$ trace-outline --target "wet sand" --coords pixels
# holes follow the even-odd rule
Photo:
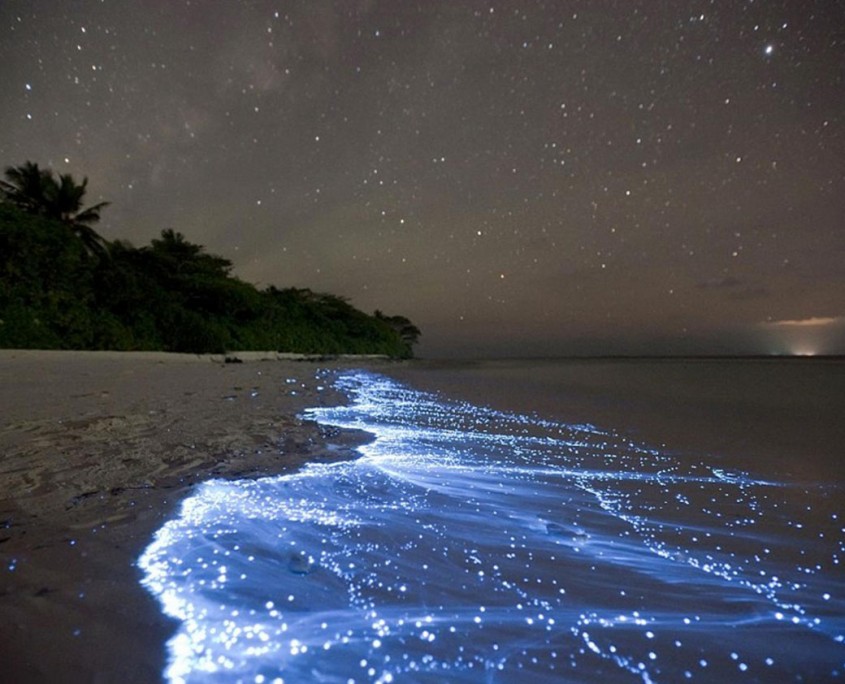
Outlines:
[[[232,363],[190,355],[0,350],[0,658],[3,682],[159,682],[164,664],[164,643],[176,626],[161,614],[158,604],[138,583],[140,574],[134,563],[157,530],[196,484],[210,478],[256,477],[290,471],[309,461],[352,457],[364,434],[327,432],[296,417],[304,407],[334,404],[344,399],[327,389],[319,390],[314,374],[328,363],[287,359]],[[362,365],[360,360],[328,362],[330,366]]]

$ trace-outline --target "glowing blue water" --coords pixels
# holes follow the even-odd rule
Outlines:
[[[441,400],[371,374],[359,373],[338,377],[335,384],[351,398],[349,407],[310,409],[307,416],[325,425],[366,430],[376,436],[355,462],[311,465],[296,474],[253,481],[208,481],[159,532],[140,560],[145,585],[182,626],[168,645],[170,682],[523,682],[834,681],[845,674],[845,581],[840,564],[845,546],[841,491],[829,487],[768,482],[663,455],[589,426],[571,426]]]

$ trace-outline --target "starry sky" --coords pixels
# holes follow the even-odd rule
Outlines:
[[[1,0],[0,7],[0,165],[16,165],[28,160],[89,179],[89,202],[109,200],[99,231],[141,246],[169,226],[233,261],[239,278],[261,285],[306,287],[345,296],[360,309],[406,315],[424,331],[418,353],[424,356],[516,356],[625,353],[845,353],[845,3],[834,0],[614,0],[515,2],[360,0],[337,1],[109,0]]]

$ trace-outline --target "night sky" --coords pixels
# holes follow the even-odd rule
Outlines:
[[[377,2],[1,0],[0,5],[0,165],[31,161],[89,179],[89,203],[108,199],[99,232],[141,246],[169,226],[233,261],[237,276],[260,285],[307,287],[344,296],[361,309],[406,315],[424,331],[419,351],[424,357],[628,353],[845,353],[845,3],[831,0],[689,2],[680,0],[558,2]]]

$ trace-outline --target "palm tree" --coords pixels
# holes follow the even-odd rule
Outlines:
[[[151,248],[144,248],[161,259],[178,275],[204,275],[216,278],[227,278],[233,265],[231,261],[222,257],[206,253],[203,246],[189,242],[181,232],[169,228],[161,231],[161,237],[151,241]]]
[[[84,247],[88,253],[103,256],[108,254],[107,243],[90,225],[99,222],[101,209],[109,205],[109,202],[101,202],[95,205],[83,209],[83,199],[87,190],[88,178],[83,178],[82,184],[77,184],[70,174],[60,174],[58,183],[50,176],[47,189],[47,215],[68,225],[81,241]]]
[[[5,171],[6,181],[0,180],[0,194],[4,200],[29,213],[43,215],[47,203],[46,190],[52,178],[52,172],[48,170],[41,170],[37,164],[28,161],[17,167],[7,167]]]
[[[70,174],[60,174],[57,181],[51,170],[40,169],[37,164],[26,162],[18,167],[8,167],[5,171],[6,181],[0,180],[0,193],[3,199],[27,212],[60,221],[68,225],[81,242],[88,253],[103,256],[108,255],[107,242],[90,226],[100,220],[100,211],[110,203],[104,202],[83,209],[83,199],[87,190],[88,178],[84,178],[81,184],[77,184]]]

